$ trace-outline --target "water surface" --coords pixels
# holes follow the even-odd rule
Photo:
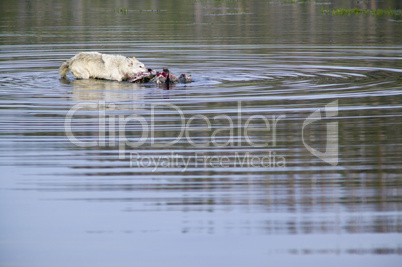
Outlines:
[[[328,265],[400,266],[402,250],[401,112],[402,36],[401,22],[397,18],[362,16],[331,16],[321,14],[321,8],[401,8],[398,1],[368,1],[347,6],[341,1],[296,3],[287,1],[122,1],[118,3],[95,1],[56,2],[51,5],[44,1],[3,1],[0,5],[0,210],[0,266],[251,266]],[[96,51],[136,57],[150,68],[159,69],[167,66],[175,74],[190,73],[194,83],[166,88],[148,84],[95,80],[59,79],[58,68],[61,63],[81,51]],[[329,152],[329,160],[318,157],[310,151]],[[325,149],[336,141],[337,150]],[[317,120],[306,125],[312,113]]]

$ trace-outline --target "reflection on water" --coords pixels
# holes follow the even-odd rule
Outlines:
[[[352,256],[383,255],[388,257],[358,257],[366,265],[398,266],[401,249],[400,235],[402,231],[401,130],[401,28],[399,22],[383,17],[334,17],[320,14],[320,6],[325,4],[332,8],[400,8],[399,1],[365,1],[347,6],[340,0],[333,3],[273,1],[121,1],[117,7],[114,2],[60,2],[50,6],[28,1],[0,2],[0,155],[1,179],[0,262],[2,266],[53,266],[64,261],[66,255],[84,250],[88,253],[70,261],[69,266],[90,262],[97,266],[131,266],[133,261],[142,266],[159,266],[171,261],[173,266],[203,265],[265,266],[269,259],[286,266],[300,262],[322,266],[322,256],[342,256],[324,264],[351,264]],[[155,85],[95,80],[59,79],[58,68],[61,62],[79,52],[89,50],[135,56],[152,69],[167,67],[174,73],[190,73],[195,81],[191,84],[177,85],[165,90]],[[321,156],[326,154],[338,159],[337,164],[328,164]],[[336,141],[336,150],[327,148]],[[50,252],[51,256],[43,256],[43,250]],[[188,258],[198,261],[188,265]]]

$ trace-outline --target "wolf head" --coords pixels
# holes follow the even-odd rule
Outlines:
[[[133,77],[134,76],[138,74],[141,74],[148,71],[148,70],[142,62],[138,61],[135,57],[131,58],[128,58],[127,56],[126,60],[128,69],[127,70],[127,74],[128,74]]]

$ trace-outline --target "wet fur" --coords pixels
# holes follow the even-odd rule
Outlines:
[[[66,78],[68,71],[71,71],[73,75],[77,78],[85,79],[94,78],[119,81],[127,80],[131,77],[135,76],[139,73],[146,71],[144,64],[139,61],[134,57],[130,58],[119,55],[113,55],[103,54],[96,52],[82,52],[62,63],[59,69],[59,73],[61,77]]]

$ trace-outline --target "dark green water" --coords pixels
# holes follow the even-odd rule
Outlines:
[[[324,15],[320,10],[340,8],[401,9],[399,1],[225,1],[1,1],[0,10],[0,266],[7,266],[342,266],[400,266],[402,252],[401,106],[402,94],[402,19],[397,17],[345,16]],[[147,67],[159,70],[166,66],[175,74],[190,73],[194,83],[165,88],[154,85],[96,80],[59,79],[58,66],[82,50],[138,57]]]

